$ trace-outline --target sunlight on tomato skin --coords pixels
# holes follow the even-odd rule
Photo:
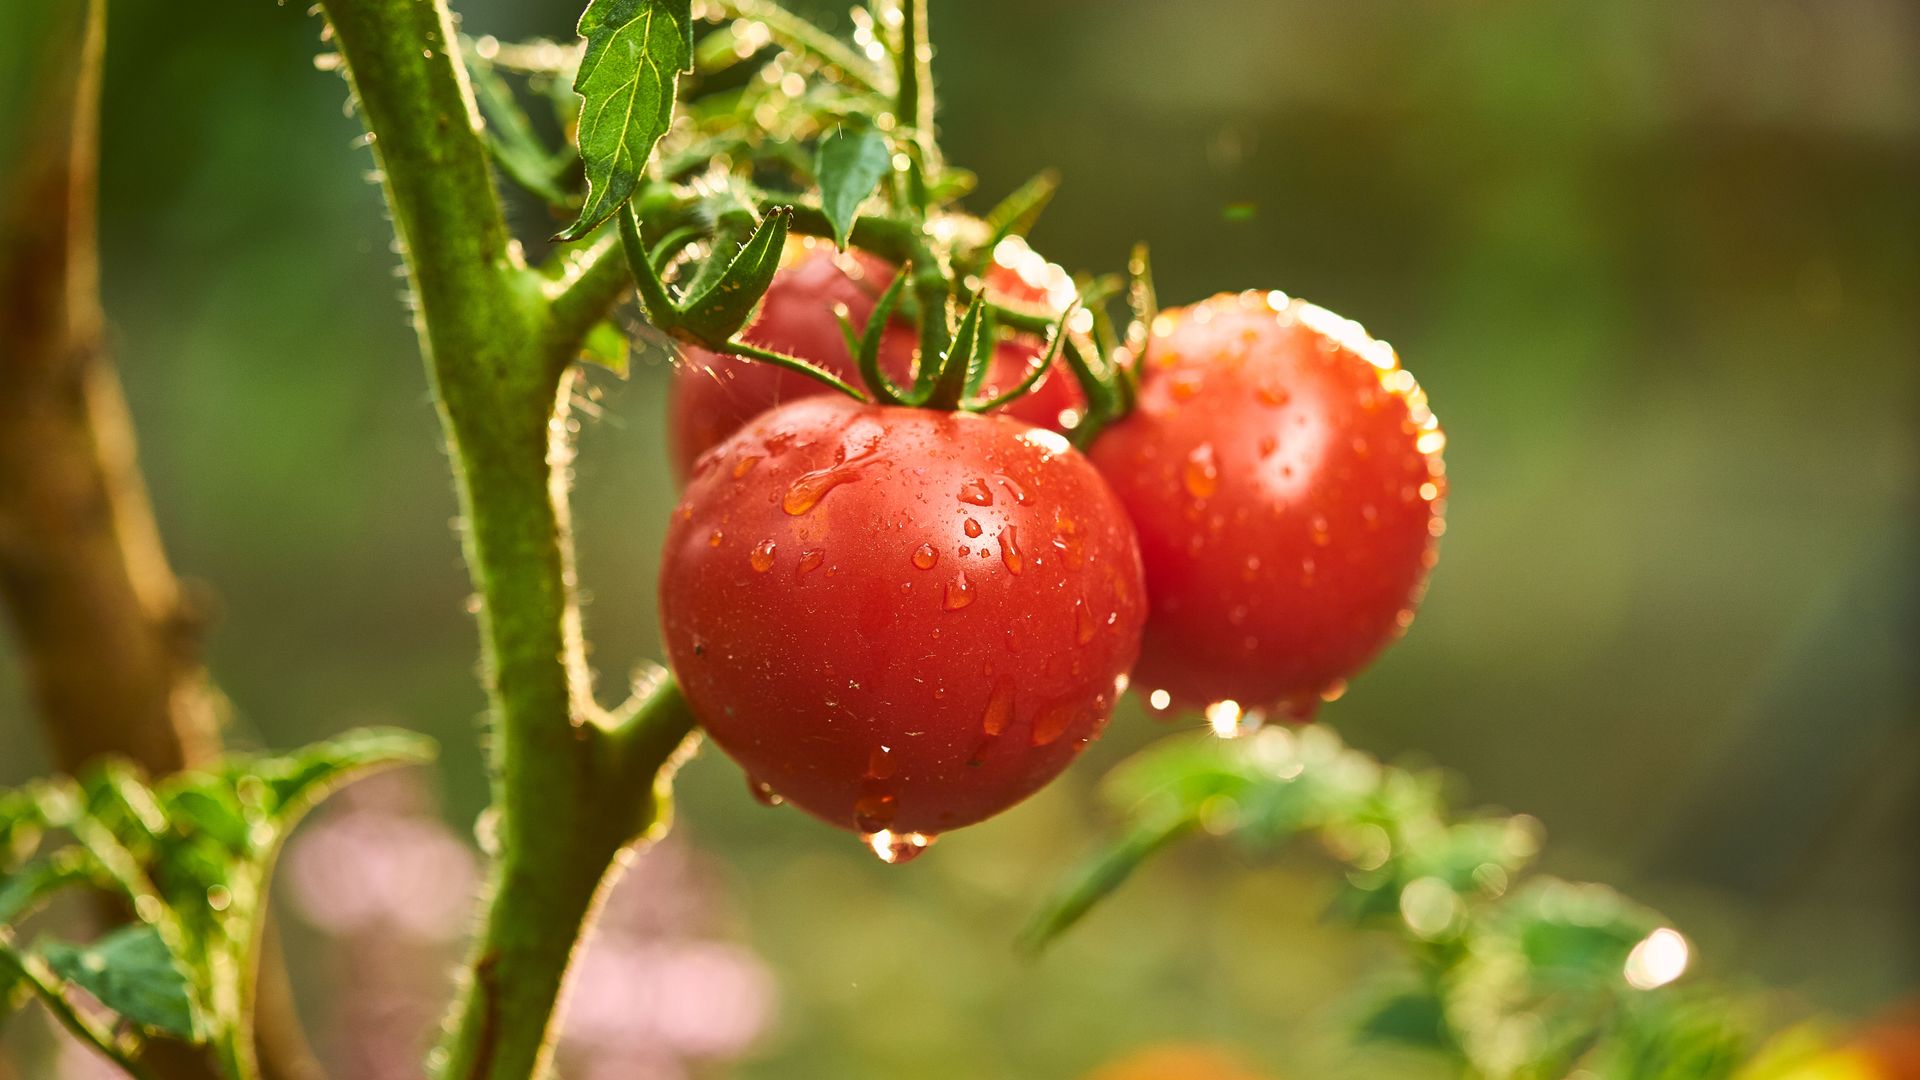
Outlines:
[[[1156,319],[1135,412],[1096,439],[1090,455],[1128,510],[1138,529],[1152,607],[1133,684],[1163,709],[1168,701],[1195,708],[1225,702],[1305,716],[1409,626],[1435,558],[1445,496],[1442,435],[1417,385],[1385,344],[1371,340],[1357,324],[1275,292],[1216,296]]]
[[[865,405],[837,395],[804,398],[763,414],[698,462],[669,530],[661,572],[661,609],[669,658],[697,718],[758,785],[834,825],[868,834],[938,833],[982,820],[1020,801],[1056,776],[1104,726],[1138,650],[1145,603],[1138,547],[1119,504],[1089,462],[1057,435],[1003,418]]]
[[[877,298],[893,280],[894,268],[882,259],[860,252],[836,253],[832,246],[809,237],[795,240],[757,315],[742,335],[748,342],[809,360],[857,386],[862,384],[835,316],[835,305],[843,305],[856,331],[863,331]],[[674,373],[669,401],[670,451],[676,477],[684,480],[697,457],[769,407],[797,398],[836,391],[807,376],[770,365],[719,354],[686,344]],[[1085,399],[1069,372],[1058,366],[1032,392],[1004,408],[1008,414],[1034,425],[1064,430],[1062,414],[1078,417]],[[1016,385],[1043,350],[1036,339],[1025,337],[1000,342],[982,392],[988,397]],[[882,339],[882,367],[901,385],[909,378],[917,341],[912,326],[902,323],[889,327]],[[1020,285],[1016,276],[996,269],[987,280],[996,296],[1005,288],[1023,305],[1043,300]]]

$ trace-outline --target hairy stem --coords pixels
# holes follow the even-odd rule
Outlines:
[[[661,812],[656,792],[691,725],[675,687],[659,685],[623,723],[594,704],[581,636],[566,498],[571,448],[565,439],[568,366],[583,336],[613,302],[622,273],[608,248],[597,249],[568,284],[549,290],[521,264],[508,237],[473,99],[463,76],[448,12],[440,0],[323,0],[377,153],[418,306],[418,331],[453,460],[467,562],[479,597],[485,685],[490,703],[493,800],[500,844],[481,933],[446,1040],[433,1059],[440,1076],[524,1079],[544,1071],[552,1055],[549,1032],[572,953],[619,852],[650,831]]]

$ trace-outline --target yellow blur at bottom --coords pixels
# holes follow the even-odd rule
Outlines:
[[[1216,1048],[1204,1046],[1173,1044],[1143,1048],[1085,1075],[1084,1080],[1272,1080],[1266,1075],[1253,1071],[1237,1058]]]

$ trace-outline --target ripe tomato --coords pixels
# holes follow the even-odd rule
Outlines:
[[[831,245],[809,237],[798,240],[743,336],[751,343],[810,361],[857,385],[860,381],[834,313],[838,304],[858,331],[864,328],[877,299],[896,271],[888,262],[863,252],[837,253]],[[787,400],[836,391],[801,373],[683,345],[683,362],[676,366],[669,402],[670,446],[675,475],[684,480],[698,457],[759,413]],[[1004,408],[1009,415],[1036,425],[1064,431],[1082,412],[1084,398],[1070,373],[1059,366],[1026,395]],[[982,393],[988,397],[1016,385],[1045,348],[1030,336],[1000,341]],[[1028,283],[1035,271],[1023,263],[1026,274],[996,264],[986,280],[990,294],[1025,307],[1045,306],[1059,291]],[[915,330],[904,323],[889,328],[882,339],[882,367],[898,382],[904,382],[911,371],[916,342]]]
[[[1357,324],[1277,293],[1222,295],[1156,319],[1135,411],[1097,438],[1090,455],[1126,507],[1138,530],[1152,607],[1134,680],[1155,707],[1222,704],[1208,712],[1217,725],[1237,725],[1241,711],[1279,706],[1302,718],[1410,624],[1443,529],[1443,436],[1415,381],[1385,343],[1373,341]]]
[[[982,820],[1018,802],[1056,776],[1105,725],[1137,650],[1145,604],[1138,550],[1122,509],[1092,466],[1057,434],[999,417],[861,404],[838,394],[803,398],[764,413],[701,459],[669,528],[661,574],[661,608],[669,657],[696,717],[760,790],[775,793],[831,824],[860,831],[889,862],[915,854],[933,834]]]

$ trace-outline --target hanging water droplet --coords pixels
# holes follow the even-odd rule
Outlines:
[[[1343,679],[1336,679],[1322,690],[1319,696],[1322,701],[1331,703],[1338,700],[1344,695],[1348,688],[1348,682]]]
[[[891,824],[898,809],[898,798],[893,792],[870,784],[869,789],[854,803],[853,811],[855,828],[864,833],[874,833],[886,830]]]
[[[903,864],[916,858],[938,839],[935,835],[912,832],[896,833],[886,829],[880,829],[864,834],[863,839],[869,848],[882,862],[891,865]]]
[[[910,559],[913,565],[922,570],[929,570],[938,562],[938,554],[930,543],[923,543],[911,553]]]
[[[751,550],[749,557],[750,566],[756,573],[766,573],[771,569],[774,563],[776,544],[771,538],[762,541]]]

